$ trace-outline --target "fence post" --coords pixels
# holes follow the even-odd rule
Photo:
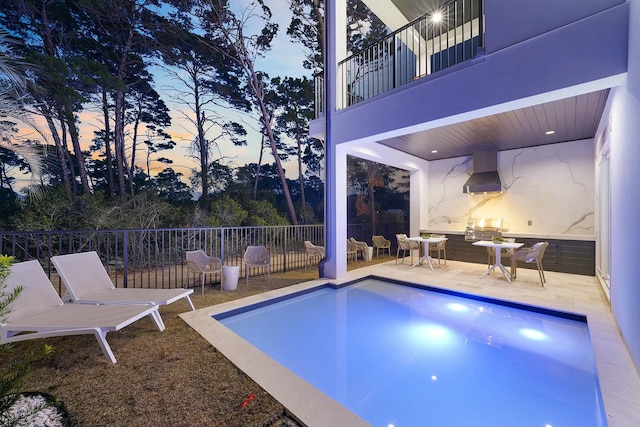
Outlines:
[[[285,273],[287,270],[287,258],[288,260],[287,253],[288,253],[287,248],[287,244],[288,240],[287,239],[288,236],[287,229],[283,227],[281,229],[284,235],[283,242],[284,249],[283,247],[284,255],[283,253],[284,260],[284,264],[283,268]]]
[[[128,288],[128,230],[124,230],[123,235],[123,284],[124,288]]]
[[[225,230],[224,228],[220,228],[221,234],[220,243],[221,241],[220,254],[220,258],[222,262],[223,265],[225,265],[225,251],[224,253],[225,245]]]

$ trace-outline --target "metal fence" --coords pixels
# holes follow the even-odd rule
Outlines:
[[[338,65],[339,78],[342,83],[342,95],[338,100],[337,109],[342,109],[452,66],[475,57],[479,48],[484,47],[484,0],[452,0],[445,3],[378,41],[342,60]],[[324,73],[320,73],[315,76],[316,98],[316,119],[323,111],[324,96],[323,85]]]
[[[52,256],[88,251],[96,251],[118,287],[158,288],[182,287],[189,281],[185,257],[185,251],[201,249],[210,255],[221,258],[223,265],[240,265],[242,277],[246,277],[247,272],[244,265],[243,256],[246,247],[252,245],[265,245],[269,250],[272,258],[271,272],[284,272],[290,270],[304,268],[307,262],[304,241],[308,240],[317,245],[324,245],[324,225],[291,226],[152,229],[102,230],[33,231],[25,232],[0,231],[0,253],[14,256],[17,261],[38,260],[54,283],[56,278],[59,289],[61,285],[50,260]],[[402,232],[403,224],[359,224],[348,226],[349,237],[370,242],[373,230],[378,234],[393,236],[395,232]]]

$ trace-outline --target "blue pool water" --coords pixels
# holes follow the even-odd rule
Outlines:
[[[368,279],[339,289],[328,287],[238,314],[215,316],[227,327],[374,426],[510,426],[560,427],[565,426],[606,426],[593,351],[586,322],[578,315],[554,315],[520,306],[506,306],[493,301],[391,283],[375,279]]]

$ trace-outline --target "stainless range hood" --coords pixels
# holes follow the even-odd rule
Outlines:
[[[502,187],[500,177],[497,168],[498,164],[497,160],[498,152],[493,150],[473,153],[473,173],[466,182],[463,187],[463,192],[471,194],[476,193],[497,193],[502,192]]]

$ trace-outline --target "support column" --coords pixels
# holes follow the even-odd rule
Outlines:
[[[346,154],[338,155],[331,123],[336,111],[337,102],[341,88],[338,70],[338,61],[346,56],[346,0],[327,0],[325,4],[325,50],[324,67],[325,97],[325,119],[326,125],[325,154],[325,258],[320,264],[320,277],[337,279],[346,275]]]
[[[420,167],[410,171],[410,197],[409,218],[410,226],[409,231],[411,236],[418,236],[420,229],[426,229],[428,225],[429,214],[428,209],[428,162],[421,160],[417,160],[416,163],[419,163]]]

